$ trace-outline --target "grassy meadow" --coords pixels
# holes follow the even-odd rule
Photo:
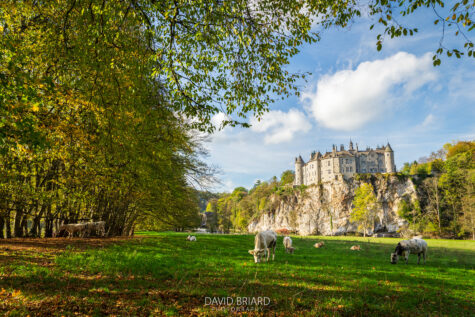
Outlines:
[[[226,235],[196,234],[198,242],[187,242],[185,233],[142,233],[134,239],[15,239],[0,241],[0,314],[8,316],[45,315],[69,316],[82,315],[154,316],[169,315],[224,315],[238,311],[243,315],[376,316],[400,315],[405,316],[472,316],[475,309],[475,241],[428,240],[429,251],[426,265],[417,265],[417,255],[411,255],[407,266],[401,261],[396,265],[389,264],[390,255],[399,239],[346,237],[293,237],[295,254],[286,254],[279,236],[275,262],[255,264],[248,250],[253,248],[254,235]],[[236,301],[245,297],[266,297],[271,301],[265,305],[237,305]],[[207,305],[212,298],[232,297],[233,305]],[[325,246],[319,249],[312,247],[316,241],[325,241]],[[350,247],[356,244],[361,245],[361,251],[351,251]]]

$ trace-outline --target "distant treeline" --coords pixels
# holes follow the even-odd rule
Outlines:
[[[433,153],[428,157],[423,157],[412,163],[405,163],[400,173],[409,176],[418,176],[413,178],[416,185],[420,201],[413,204],[403,203],[399,209],[399,214],[410,223],[410,228],[417,232],[450,237],[470,237],[475,240],[475,141],[461,141],[446,144],[443,149]]]
[[[258,180],[250,190],[243,187],[238,187],[234,189],[232,193],[223,193],[217,194],[209,199],[205,211],[216,213],[216,217],[207,223],[208,229],[215,231],[227,232],[232,231],[247,231],[247,227],[250,221],[264,212],[272,209],[273,202],[271,198],[273,194],[282,195],[290,195],[296,190],[302,190],[305,186],[297,188],[293,188],[294,175],[294,171],[288,170],[282,173],[280,179],[274,177],[267,181],[262,181]]]
[[[402,178],[410,178],[415,183],[419,198],[416,202],[412,202],[403,200],[399,207],[399,215],[409,222],[409,229],[415,232],[439,236],[459,238],[468,237],[475,238],[475,142],[469,141],[463,141],[455,143],[445,144],[444,148],[412,163],[406,163],[397,174]],[[209,198],[206,211],[216,213],[216,217],[207,223],[210,230],[229,231],[246,231],[250,221],[264,212],[274,209],[272,197],[275,194],[274,204],[282,196],[293,194],[294,190],[305,191],[305,186],[296,188],[292,187],[294,172],[289,170],[282,173],[281,178],[274,177],[268,181],[262,182],[258,180],[250,190],[241,187],[235,188],[232,193],[221,193]]]

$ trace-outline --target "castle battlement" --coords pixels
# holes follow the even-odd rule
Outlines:
[[[394,153],[389,143],[385,146],[378,146],[374,149],[368,147],[364,150],[359,150],[357,143],[354,149],[353,143],[350,139],[349,147],[345,150],[344,145],[340,145],[339,151],[334,144],[331,152],[326,152],[324,155],[319,152],[312,152],[309,160],[306,164],[301,156],[295,158],[295,178],[294,185],[309,185],[321,182],[330,181],[340,178],[348,179],[359,173],[389,173],[396,172],[396,167],[394,163]]]

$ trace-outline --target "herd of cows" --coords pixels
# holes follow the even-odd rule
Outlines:
[[[255,263],[260,263],[264,257],[268,263],[271,253],[273,261],[275,258],[275,251],[277,244],[277,233],[268,229],[267,231],[262,231],[256,234],[254,249],[248,251],[254,258]],[[391,255],[390,260],[391,264],[396,264],[400,256],[404,257],[406,264],[408,263],[410,253],[418,255],[418,265],[422,255],[425,265],[426,255],[428,249],[426,241],[420,238],[412,238],[414,239],[400,241]],[[105,221],[99,221],[97,222],[71,224],[67,224],[61,225],[54,236],[63,236],[67,235],[71,239],[76,233],[81,237],[88,237],[92,235],[105,236]],[[286,235],[283,239],[283,244],[286,252],[293,254],[295,249],[292,245],[292,238]],[[324,246],[324,242],[319,242],[314,245],[315,248],[320,248]],[[357,251],[361,249],[359,245],[354,245],[349,249]],[[188,235],[187,241],[197,241],[196,237]]]
[[[105,221],[100,221],[96,222],[82,223],[68,224],[64,224],[59,227],[57,231],[54,235],[56,237],[67,236],[71,238],[77,233],[81,237],[88,237],[92,235],[95,235],[103,237],[105,236]]]
[[[264,257],[268,263],[270,255],[272,252],[272,260],[275,260],[275,250],[277,243],[277,232],[267,230],[257,233],[255,237],[255,244],[254,249],[248,251],[254,258],[255,263],[260,263]],[[426,255],[428,249],[426,241],[420,238],[412,238],[414,239],[400,241],[397,245],[394,252],[391,254],[390,261],[392,264],[396,264],[400,256],[404,257],[406,264],[408,263],[410,253],[418,255],[418,263],[419,265],[422,254],[425,265]],[[295,249],[292,245],[292,240],[289,236],[285,236],[283,240],[283,244],[287,253],[293,253]],[[319,242],[314,245],[315,248],[319,248],[324,246],[324,242]],[[357,251],[361,249],[359,245],[355,245],[349,249]],[[189,241],[196,241],[196,237],[188,235],[187,240]]]

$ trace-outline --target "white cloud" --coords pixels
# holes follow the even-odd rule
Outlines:
[[[397,98],[408,98],[410,94],[425,84],[436,79],[436,73],[432,65],[431,54],[426,54],[420,57],[404,52],[400,52],[385,59],[362,63],[355,69],[342,70],[332,74],[325,75],[318,81],[314,92],[308,92],[303,95],[303,100],[309,102],[309,109],[316,121],[329,128],[337,130],[350,131],[356,130],[364,125],[381,117],[386,111],[390,111],[394,105],[393,100]]]
[[[211,122],[217,129],[221,129],[223,121],[229,120],[229,118],[225,113],[221,112],[220,112],[216,114],[211,118]]]
[[[422,123],[421,122],[421,127],[426,128],[432,126],[435,122],[436,119],[434,115],[433,114],[429,114],[429,116],[428,114]]]
[[[270,111],[264,114],[259,122],[255,117],[250,120],[252,132],[265,133],[264,140],[266,144],[276,144],[291,141],[296,133],[301,132],[307,132],[311,129],[311,125],[304,113],[292,107],[287,113],[278,110],[276,111]]]

